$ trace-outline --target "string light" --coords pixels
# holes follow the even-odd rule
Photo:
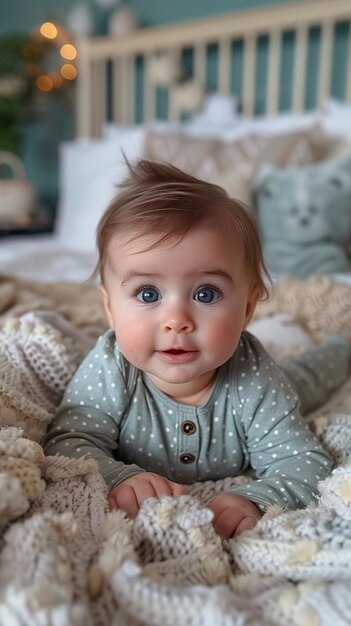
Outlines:
[[[50,92],[53,88],[53,83],[52,78],[48,75],[41,75],[37,78],[36,83],[37,87],[42,91],[46,92]]]
[[[77,54],[76,48],[71,44],[65,44],[60,48],[60,53],[62,57],[68,60],[73,60],[76,58]]]
[[[49,40],[54,39],[56,38],[58,34],[57,27],[51,22],[44,22],[40,27],[40,33],[46,38],[51,39]]]
[[[63,77],[64,78],[68,80],[72,80],[76,77],[77,73],[77,71],[75,67],[71,64],[65,64],[61,67],[60,72]]]
[[[64,62],[59,64],[58,70],[43,73],[42,68],[36,68],[36,85],[39,90],[47,93],[55,89],[61,88],[65,81],[71,81],[75,79],[77,75],[77,70],[74,64],[77,54],[76,47],[71,43],[71,38],[66,30],[61,26],[50,21],[41,24],[38,31],[40,37],[46,40],[58,50],[59,56]]]

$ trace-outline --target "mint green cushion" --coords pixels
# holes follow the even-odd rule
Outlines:
[[[288,273],[303,277],[313,273],[332,273],[350,271],[351,265],[347,250],[351,233],[351,155],[347,154],[334,159],[298,168],[279,169],[265,164],[257,173],[253,181],[253,189],[257,213],[263,240],[264,255],[269,268],[273,273]]]

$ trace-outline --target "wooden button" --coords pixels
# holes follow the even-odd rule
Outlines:
[[[196,426],[192,421],[188,420],[189,421],[184,421],[181,426],[182,432],[187,435],[191,435],[195,433],[196,431]]]
[[[180,461],[185,464],[189,464],[194,462],[195,461],[195,457],[193,454],[189,453],[184,453],[180,455]]]

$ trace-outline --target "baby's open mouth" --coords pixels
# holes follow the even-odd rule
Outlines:
[[[199,350],[190,350],[180,349],[172,348],[174,349],[163,350],[158,352],[159,357],[166,362],[174,364],[188,363],[198,358],[199,354]]]
[[[175,355],[182,354],[188,352],[188,351],[180,349],[172,349],[164,351],[169,354],[173,354]]]

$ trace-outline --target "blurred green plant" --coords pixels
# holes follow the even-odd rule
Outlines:
[[[0,150],[5,150],[19,154],[21,147],[23,126],[35,113],[34,101],[36,92],[35,81],[35,69],[41,62],[44,52],[43,45],[25,35],[11,34],[0,37]]]

